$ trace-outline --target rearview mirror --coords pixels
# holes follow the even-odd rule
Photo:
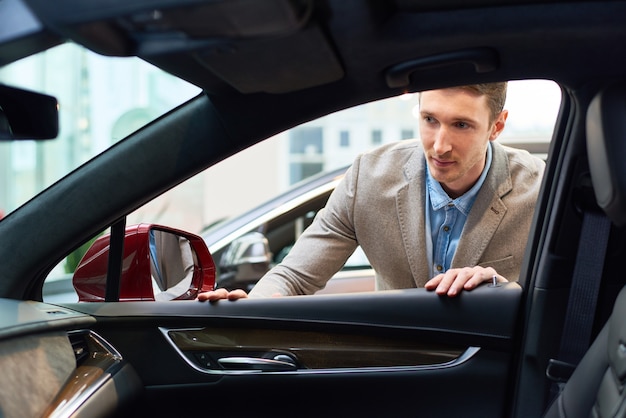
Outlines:
[[[52,139],[57,137],[59,128],[58,115],[58,103],[55,97],[0,84],[0,140],[31,140]]]
[[[196,235],[164,226],[148,224],[140,224],[127,227],[125,231],[122,268],[120,284],[120,301],[142,301],[195,299],[199,292],[213,290],[215,286],[215,264],[203,239]],[[73,276],[73,285],[81,302],[101,302],[105,300],[110,239],[110,235],[104,235],[96,240],[82,258]]]

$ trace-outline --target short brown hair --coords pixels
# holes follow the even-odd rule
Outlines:
[[[490,118],[489,122],[493,123],[504,108],[507,91],[507,81],[503,82],[487,83],[450,87],[450,89],[458,89],[467,90],[479,96],[487,95],[487,104],[490,114]],[[421,102],[421,95],[420,100]]]
[[[490,113],[490,122],[494,122],[498,115],[503,111],[505,103],[507,91],[507,82],[497,82],[495,83],[488,83],[459,86],[458,88],[471,91],[480,96],[484,95],[487,96],[487,103]]]

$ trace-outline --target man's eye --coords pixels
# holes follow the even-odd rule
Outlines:
[[[469,127],[469,125],[467,123],[463,122],[457,122],[456,125],[458,128],[465,129]]]
[[[429,116],[425,116],[424,119],[425,122],[428,123],[434,123],[435,121],[435,119],[434,118]]]

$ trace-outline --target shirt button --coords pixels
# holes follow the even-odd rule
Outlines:
[[[443,229],[445,232],[449,232],[450,228],[449,226],[444,226]]]
[[[443,267],[441,265],[437,265],[436,267],[437,271],[441,272],[443,269]]]

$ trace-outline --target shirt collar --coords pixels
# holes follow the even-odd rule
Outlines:
[[[466,216],[468,215],[472,205],[486,177],[492,162],[492,147],[490,141],[487,148],[486,164],[479,178],[472,188],[461,196],[455,199],[451,199],[442,187],[441,184],[432,177],[428,168],[428,164],[426,164],[426,180],[427,188],[431,204],[433,210],[438,210],[448,205],[453,205]]]

